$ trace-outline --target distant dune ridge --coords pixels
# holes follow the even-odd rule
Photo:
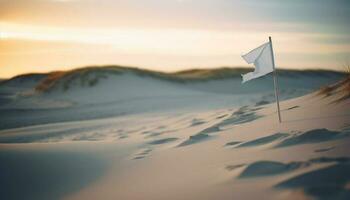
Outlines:
[[[102,80],[108,78],[108,75],[119,75],[129,73],[143,77],[149,77],[157,79],[177,82],[184,83],[194,81],[205,81],[226,79],[233,78],[241,78],[241,74],[243,74],[253,70],[249,68],[231,68],[227,67],[208,69],[193,69],[170,73],[160,72],[130,67],[114,66],[105,66],[103,67],[87,67],[66,71],[60,71],[48,73],[26,74],[17,76],[10,79],[6,80],[0,84],[26,83],[29,81],[34,81],[38,83],[35,88],[38,91],[47,92],[61,84],[62,90],[68,90],[73,82],[80,82],[80,86],[92,87]],[[290,77],[306,76],[310,77],[319,76],[342,76],[345,74],[341,72],[322,70],[293,70],[283,69],[278,71],[279,76],[284,77]]]
[[[39,74],[30,74],[20,75],[0,82],[0,109],[7,112],[1,112],[0,117],[7,123],[0,124],[0,127],[15,127],[21,125],[25,125],[74,120],[91,119],[161,110],[166,110],[186,107],[190,108],[205,107],[220,107],[250,105],[263,105],[274,101],[272,75],[265,76],[245,84],[241,83],[241,75],[253,70],[248,68],[230,68],[226,67],[213,69],[194,69],[171,73],[167,73],[129,67],[113,66],[105,66],[103,67],[86,67],[72,70]],[[318,70],[278,70],[279,77],[280,95],[282,100],[304,95],[323,86],[331,84],[345,77],[344,73],[332,71]],[[12,121],[12,115],[24,119],[21,121]]]

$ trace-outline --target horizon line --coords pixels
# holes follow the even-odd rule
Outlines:
[[[141,67],[129,65],[107,64],[103,64],[105,65],[89,65],[79,66],[68,69],[59,70],[41,71],[35,71],[23,73],[21,73],[7,77],[0,77],[0,80],[9,80],[19,76],[29,75],[36,74],[41,74],[43,75],[52,73],[57,72],[67,72],[81,69],[92,68],[101,68],[112,67],[129,68],[134,69],[145,70],[154,72],[158,72],[168,74],[170,74],[182,72],[194,70],[213,70],[226,68],[237,69],[254,69],[254,66],[225,66],[225,65],[214,67],[205,67],[197,66],[191,67],[187,69],[173,70],[175,71],[156,70],[145,67]],[[279,70],[296,71],[329,71],[334,72],[347,73],[346,69],[333,69],[324,68],[308,67],[302,68],[282,67],[278,67],[275,69]]]

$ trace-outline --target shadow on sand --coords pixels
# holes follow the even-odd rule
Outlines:
[[[242,147],[247,147],[258,146],[270,143],[277,140],[285,138],[289,136],[289,134],[285,133],[277,133],[272,135],[264,137],[263,137],[247,142],[241,144],[237,146],[237,148]]]
[[[313,197],[324,200],[329,199],[350,199],[350,191],[348,187],[348,183],[350,182],[350,164],[347,160],[347,162],[341,162],[331,166],[321,169],[302,174],[282,182],[276,185],[275,188],[280,189],[303,189],[304,193]]]
[[[258,177],[276,175],[292,171],[297,169],[303,166],[305,164],[301,162],[284,163],[273,161],[257,161],[247,166],[243,172],[237,177],[240,178],[247,178]]]
[[[226,144],[225,146],[231,146],[238,145],[233,148],[248,147],[253,147],[267,144],[279,141],[279,143],[273,147],[278,148],[291,146],[304,144],[308,144],[325,142],[333,140],[341,139],[349,136],[349,132],[343,131],[331,131],[327,129],[312,129],[314,130],[307,131],[303,133],[299,134],[277,133],[246,142],[242,143],[238,141],[233,141]],[[325,149],[324,151],[332,150],[330,149]],[[322,150],[319,151],[322,152]]]
[[[92,155],[82,152],[46,151],[38,151],[6,150],[0,150],[0,161],[1,165],[0,169],[0,189],[1,199],[22,200],[20,199],[35,200],[60,199],[66,195],[79,190],[95,180],[99,177],[102,176],[107,166],[107,161],[96,155]]]
[[[181,147],[190,145],[205,141],[206,140],[210,138],[211,136],[207,135],[209,134],[203,133],[200,132],[200,133],[190,136],[189,139],[188,139],[177,146],[177,147]]]
[[[324,142],[332,140],[340,139],[348,136],[349,134],[341,132],[335,131],[331,131],[327,129],[315,129],[308,131],[299,135],[295,135],[284,140],[274,147],[284,147],[288,146],[304,144],[317,143]]]

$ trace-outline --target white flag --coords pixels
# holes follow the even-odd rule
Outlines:
[[[253,79],[263,76],[271,72],[274,70],[272,58],[271,46],[270,42],[268,42],[264,44],[251,51],[245,55],[242,56],[245,61],[249,64],[254,63],[255,68],[254,72],[252,72],[242,75],[243,80],[242,83],[246,82]]]

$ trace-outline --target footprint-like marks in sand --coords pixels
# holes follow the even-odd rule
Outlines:
[[[286,110],[291,110],[301,107],[299,106],[293,106],[289,108]]]
[[[242,107],[231,115],[231,116],[218,123],[217,126],[221,127],[224,126],[241,124],[253,121],[261,117],[254,112],[260,108],[252,109],[248,108],[250,107],[244,106]]]
[[[261,117],[255,114],[256,109],[251,109],[247,106],[243,106],[229,117],[216,124],[209,127],[196,134],[191,136],[185,141],[178,145],[178,147],[180,147],[195,144],[206,140],[213,136],[211,136],[208,134],[222,131],[221,127],[223,126],[240,124],[242,123],[246,123],[254,120],[258,118],[260,118]]]
[[[150,142],[147,143],[148,147],[141,150],[141,152],[135,154],[135,158],[134,156],[133,160],[137,160],[142,159],[149,155],[151,151],[155,148],[155,146],[169,143],[173,142],[179,139],[177,138],[164,138],[162,139],[154,140]],[[154,147],[151,147],[152,146]]]
[[[350,176],[350,165],[349,158],[344,158],[340,159],[337,159],[335,165],[305,173],[291,178],[280,183],[274,186],[277,189],[283,189],[302,190],[306,194],[310,196],[314,197],[318,199],[350,199],[350,192],[349,188]]]
[[[149,138],[159,136],[163,134],[163,132],[151,132],[153,133],[149,133],[145,138]]]
[[[206,123],[206,122],[200,119],[195,118],[195,119],[192,120],[191,123],[190,127],[196,126]]]
[[[153,149],[149,148],[147,148],[143,149],[140,153],[137,153],[133,159],[136,160],[142,159],[146,157]]]
[[[228,114],[224,114],[224,115],[217,116],[216,119],[221,119],[227,116],[228,116]]]
[[[178,140],[178,138],[162,138],[164,139],[160,139],[149,142],[148,144],[153,145],[159,145],[172,142]]]
[[[279,143],[276,147],[285,147],[295,145],[306,144],[315,143],[319,143],[343,138],[348,136],[350,134],[336,131],[331,131],[327,129],[315,129],[303,133],[298,135],[294,135],[290,137]]]
[[[239,178],[247,178],[258,177],[275,175],[284,173],[292,171],[297,169],[303,166],[305,164],[301,162],[284,163],[273,161],[257,161],[247,166],[244,170],[238,177]]]
[[[239,165],[229,165],[225,168],[229,171],[241,167],[246,166],[245,169],[240,173],[238,177],[239,179],[246,178],[256,178],[269,176],[278,175],[290,172],[302,168],[308,167],[314,164],[329,163],[350,163],[350,157],[319,157],[315,158],[305,161],[300,161],[285,163],[274,161],[265,160],[261,161],[254,162],[248,165],[243,164]]]
[[[208,134],[200,132],[200,133],[190,136],[187,140],[178,145],[178,147],[181,147],[190,145],[198,143],[206,140],[210,138],[211,136],[208,135]]]
[[[233,142],[229,142],[224,145],[226,146],[230,146],[228,147],[234,146],[243,142],[239,141],[231,141]]]
[[[214,125],[205,129],[200,132],[201,133],[205,134],[218,132],[222,130],[218,127],[220,126]]]
[[[289,134],[285,133],[278,133],[268,136],[259,138],[251,141],[245,142],[237,146],[237,148],[242,147],[248,147],[264,145],[275,141],[278,140],[285,138],[289,136]]]
[[[226,170],[230,171],[234,170],[238,168],[244,167],[246,164],[238,164],[236,165],[228,165],[226,166]]]
[[[200,142],[205,141],[211,137],[213,137],[208,134],[221,131],[221,130],[218,125],[214,125],[212,126],[207,128],[194,135],[190,136],[187,140],[178,145],[178,147],[180,147],[195,144]]]
[[[308,144],[325,142],[340,139],[349,136],[349,133],[345,132],[333,131],[326,129],[315,129],[299,134],[277,133],[269,136],[263,137],[246,142],[241,143],[237,141],[233,141],[226,144],[225,146],[233,146],[238,145],[234,148],[247,147],[253,147],[268,144],[274,142],[280,142],[273,147],[276,148],[287,147],[291,146],[304,144]],[[316,150],[316,152],[328,151],[334,148],[329,149],[324,149]]]
[[[121,132],[118,133],[118,139],[120,140],[125,139],[129,137],[127,133],[121,131]]]
[[[314,163],[325,163],[334,162],[343,163],[350,162],[350,157],[317,157],[319,158],[314,158],[309,160],[309,162]]]

